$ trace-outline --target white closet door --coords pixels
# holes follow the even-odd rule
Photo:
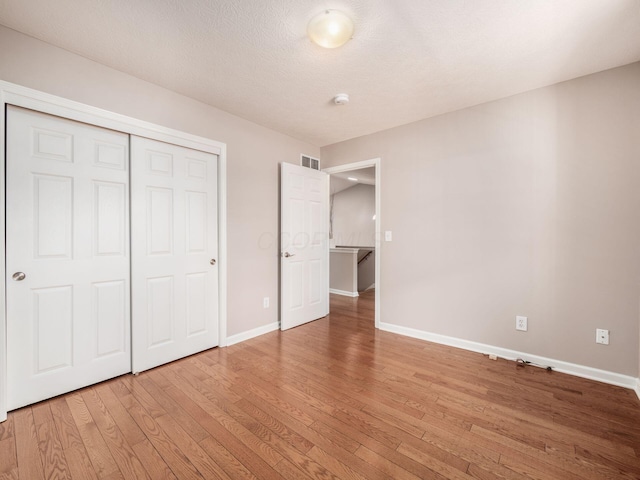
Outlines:
[[[210,154],[143,138],[131,136],[132,226],[132,260],[133,372],[139,372],[218,345],[218,269],[215,263],[217,256],[217,156]]]
[[[129,279],[128,135],[14,107],[9,107],[7,113],[7,201],[6,205],[7,311],[8,406],[10,410],[131,371]]]

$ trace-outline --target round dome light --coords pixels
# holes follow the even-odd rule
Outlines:
[[[341,12],[336,10],[326,10],[311,19],[307,28],[307,32],[311,40],[315,43],[325,48],[336,48],[345,44],[348,40],[352,38],[354,31],[354,26],[352,21],[348,16]]]

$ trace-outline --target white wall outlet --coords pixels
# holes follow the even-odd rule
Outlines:
[[[270,301],[269,297],[264,297],[263,300],[263,308],[269,308]]]
[[[384,234],[384,238],[386,242],[391,242],[392,240],[392,231],[385,231]]]
[[[528,327],[528,318],[524,316],[516,316],[516,330],[523,331],[527,331]]]
[[[597,344],[601,344],[608,345],[609,343],[609,330],[603,329],[596,329],[596,342]]]

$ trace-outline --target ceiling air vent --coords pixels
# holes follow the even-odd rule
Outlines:
[[[320,170],[320,160],[303,154],[301,154],[301,166],[310,168],[316,170]]]

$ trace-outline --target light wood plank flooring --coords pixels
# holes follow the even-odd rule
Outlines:
[[[21,479],[249,479],[466,479],[640,479],[640,402],[632,391],[531,367],[517,367],[514,363],[374,330],[372,291],[357,299],[333,297],[331,316],[284,333],[274,332],[226,349],[214,349],[135,376],[128,375],[10,413],[7,421],[0,425],[0,478]]]

